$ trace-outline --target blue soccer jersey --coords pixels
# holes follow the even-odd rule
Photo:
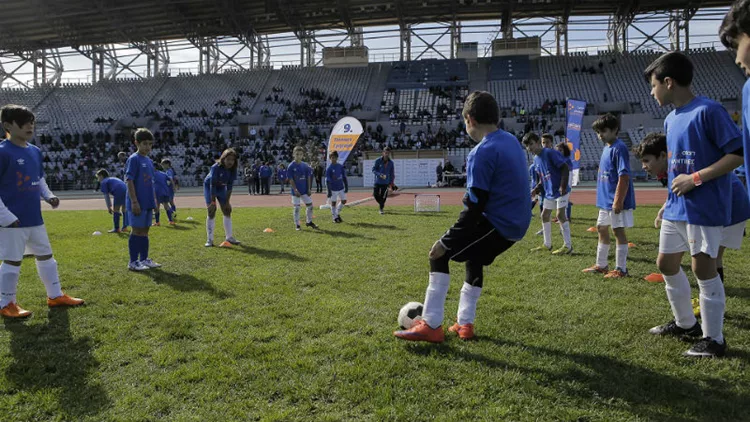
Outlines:
[[[619,178],[622,176],[631,176],[630,167],[630,157],[627,147],[621,140],[617,139],[612,145],[605,145],[601,156],[597,180],[597,197],[596,204],[598,208],[605,210],[612,210]],[[627,194],[624,199],[623,209],[628,210],[632,210],[636,208],[634,189],[632,177],[630,177]]]
[[[330,164],[326,171],[326,183],[331,191],[340,191],[345,189],[346,175],[343,166],[339,163],[334,164]]]
[[[170,197],[174,197],[174,187],[177,182],[176,173],[174,169],[173,168],[169,168],[165,172],[167,176],[170,183],[168,184],[169,190],[169,195]]]
[[[291,183],[293,183],[301,195],[309,195],[308,182],[312,176],[312,168],[307,164],[303,162],[299,163],[293,162],[288,166],[287,175]],[[295,193],[292,188],[291,194],[293,197]]]
[[[750,194],[750,124],[746,123],[750,121],[750,80],[749,78],[743,86],[742,95],[742,121],[745,122],[742,129],[742,133],[744,156],[744,160],[745,178],[747,182],[746,187],[749,196]]]
[[[234,170],[227,169],[216,162],[210,169],[209,173],[204,180],[204,187],[208,187],[209,191],[212,196],[222,195],[232,191],[234,181],[236,177],[236,171]]]
[[[279,168],[277,171],[277,177],[279,181],[283,183],[286,182],[287,178],[287,171],[288,170]]]
[[[124,204],[126,199],[127,191],[127,185],[121,180],[117,178],[113,177],[104,178],[101,182],[101,191],[105,196],[112,195],[115,200],[115,204]]]
[[[157,198],[160,202],[170,197],[170,190],[171,182],[166,172],[156,170],[154,174],[155,180],[155,191]]]
[[[738,129],[725,109],[718,103],[704,97],[696,97],[690,103],[672,111],[663,122],[667,139],[668,161],[668,186],[672,186],[673,179],[680,174],[690,174],[705,168],[719,160],[726,154],[742,148],[742,140]],[[728,226],[731,218],[731,182],[729,174],[714,179],[706,182],[682,196],[677,196],[669,189],[664,218],[670,221],[685,221],[693,225],[710,226]]]
[[[126,180],[132,181],[134,185],[137,200],[141,210],[156,209],[155,191],[154,186],[154,170],[152,160],[148,157],[134,152],[128,159],[126,163]],[[126,207],[127,211],[132,211],[132,203],[129,193],[126,199]]]
[[[732,196],[732,201],[730,225],[734,225],[750,219],[750,198],[747,193],[746,189],[741,180],[734,173],[730,173]]]
[[[375,176],[375,185],[389,185],[395,181],[395,166],[393,160],[389,159],[387,162],[381,157],[375,160],[372,171]],[[385,178],[381,177],[385,175]]]
[[[467,189],[470,200],[475,203],[479,202],[471,191],[472,187],[489,192],[489,198],[483,214],[505,239],[516,241],[523,238],[530,224],[531,214],[530,183],[525,165],[526,155],[517,138],[502,130],[498,130],[489,134],[477,145],[473,148],[467,157]]]
[[[41,209],[41,199],[40,180],[44,177],[42,152],[35,146],[30,144],[25,147],[20,147],[5,139],[0,144],[0,198],[11,213],[18,219],[20,227],[31,227],[43,225]]]
[[[546,199],[555,199],[561,197],[560,188],[563,165],[564,166],[568,164],[568,160],[559,152],[550,148],[543,148],[539,155],[535,156],[534,162],[542,178],[543,187]],[[567,192],[570,192],[570,176],[568,182]]]

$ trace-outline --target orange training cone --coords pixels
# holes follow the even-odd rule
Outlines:
[[[273,233],[274,231],[274,230],[270,228],[267,228],[262,232],[267,233]]]

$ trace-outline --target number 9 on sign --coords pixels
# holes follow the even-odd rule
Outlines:
[[[349,124],[345,124],[344,127],[344,133],[348,133],[351,132],[351,125]]]

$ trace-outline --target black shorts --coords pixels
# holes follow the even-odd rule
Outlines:
[[[459,262],[463,262],[470,261],[479,263],[485,266],[492,264],[495,258],[511,247],[516,242],[507,239],[500,235],[495,227],[482,215],[478,223],[469,227],[463,227],[459,228],[453,227],[446,232],[441,239],[442,244],[451,248],[447,251],[445,256],[454,261]]]

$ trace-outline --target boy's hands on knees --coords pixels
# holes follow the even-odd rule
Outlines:
[[[211,202],[213,203],[209,204],[207,208],[208,212],[212,214],[216,212],[216,204],[215,202]]]
[[[429,253],[429,258],[432,259],[438,259],[444,255],[445,255],[446,251],[446,250],[440,241],[438,239],[433,245]]]
[[[52,197],[45,201],[51,205],[53,209],[56,209],[59,205],[60,201],[59,198],[55,197]]]

